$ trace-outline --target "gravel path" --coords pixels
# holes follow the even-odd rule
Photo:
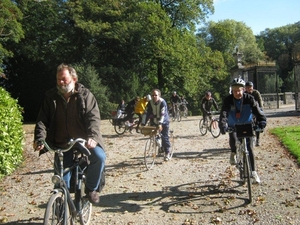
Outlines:
[[[294,124],[299,126],[300,114],[289,108],[285,108],[278,110],[265,110],[268,117],[268,127],[262,135],[262,146],[255,148],[255,153],[258,173],[262,181],[262,185],[253,185],[253,202],[247,206],[247,190],[238,180],[236,167],[229,165],[229,157],[230,153],[227,134],[215,139],[209,134],[201,136],[198,129],[198,124],[200,117],[190,117],[180,122],[172,122],[171,127],[176,135],[174,156],[170,162],[163,162],[163,158],[158,158],[156,165],[149,171],[145,170],[143,158],[143,149],[147,137],[136,133],[126,133],[121,136],[116,135],[112,126],[106,121],[102,121],[102,131],[105,139],[107,150],[106,180],[107,184],[101,194],[101,204],[93,208],[93,212],[91,225],[101,224],[124,225],[160,225],[225,224],[300,224],[300,178],[299,167],[282,146],[280,142],[268,132],[269,128]],[[33,125],[23,125],[26,132],[25,164],[12,175],[5,178],[0,184],[0,223],[11,224],[42,224],[44,211],[52,186],[50,180],[51,174],[51,163],[45,154],[40,158],[31,148]]]

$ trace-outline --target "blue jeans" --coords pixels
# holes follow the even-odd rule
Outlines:
[[[170,149],[169,151],[171,145],[169,139],[169,124],[162,124],[162,128],[163,128],[161,132],[162,146],[164,147],[166,155],[168,152],[169,154]]]
[[[90,162],[90,163],[87,170],[86,179],[86,188],[90,191],[98,190],[101,178],[105,165],[106,155],[104,151],[100,146],[96,146],[95,148],[89,149],[91,153],[91,154],[88,158]],[[72,166],[73,162],[73,153],[74,152],[70,151],[64,154],[64,167],[68,167]],[[68,188],[70,188],[70,186],[71,172],[69,172],[65,174],[63,179],[66,183]],[[57,159],[56,162],[58,162]]]

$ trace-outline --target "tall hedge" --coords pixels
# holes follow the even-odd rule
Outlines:
[[[16,168],[23,160],[23,146],[24,134],[22,120],[23,120],[22,113],[22,108],[18,104],[17,100],[12,98],[9,93],[0,87],[0,179],[4,176],[12,173]]]

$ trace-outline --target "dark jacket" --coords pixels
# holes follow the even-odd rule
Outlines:
[[[253,119],[252,113],[253,114],[254,114],[258,122],[263,121],[267,122],[266,121],[266,117],[261,110],[260,110],[258,105],[253,96],[250,95],[246,93],[244,93],[242,99],[238,100],[235,99],[232,94],[228,96],[224,99],[220,114],[219,123],[220,127],[227,127],[227,123],[229,127],[234,127],[235,124],[251,123]],[[237,113],[240,113],[239,118],[237,118]]]
[[[256,100],[258,104],[261,109],[263,108],[263,102],[262,97],[259,91],[255,89],[254,88],[252,93],[244,92],[247,93],[253,96],[255,100]]]
[[[75,87],[75,92],[71,96],[77,105],[76,110],[77,115],[71,114],[72,117],[77,120],[80,126],[75,126],[72,124],[66,124],[68,130],[72,130],[73,134],[77,133],[81,135],[81,138],[87,139],[90,138],[94,140],[104,149],[104,142],[101,135],[100,130],[100,121],[101,121],[99,108],[96,100],[93,94],[86,88],[81,84],[77,83]],[[40,109],[37,119],[34,134],[34,140],[45,140],[52,145],[56,146],[55,139],[55,127],[56,123],[55,118],[59,118],[57,110],[57,105],[64,101],[62,96],[58,92],[57,88],[53,88],[45,93],[45,98],[43,103]],[[75,136],[69,138],[80,138]],[[82,137],[83,133],[85,137]]]
[[[208,114],[211,110],[212,107],[213,105],[216,110],[217,112],[218,110],[218,106],[215,100],[213,99],[215,98],[212,98],[209,100],[204,97],[201,102],[201,110],[202,112],[207,114],[207,112]]]

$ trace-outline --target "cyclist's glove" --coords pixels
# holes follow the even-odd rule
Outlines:
[[[266,126],[266,121],[260,121],[258,124],[258,125],[260,129],[264,129]]]
[[[220,127],[220,130],[221,134],[224,134],[222,135],[226,134],[227,128],[228,127]]]

